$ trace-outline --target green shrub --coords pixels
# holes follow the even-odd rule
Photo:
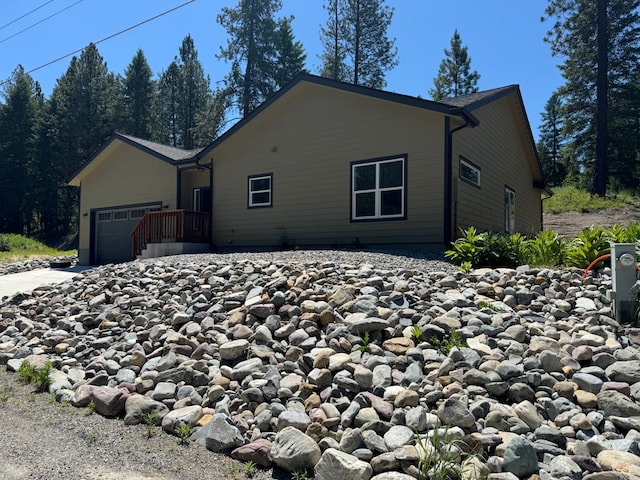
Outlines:
[[[551,230],[547,230],[538,233],[535,238],[531,239],[528,244],[531,256],[531,263],[534,265],[555,266],[564,265],[567,251],[567,242],[555,232]]]
[[[588,265],[599,257],[610,252],[610,235],[606,229],[598,226],[594,227],[585,227],[569,244],[566,256],[566,265],[585,269]],[[595,265],[600,266],[604,265],[604,260]]]
[[[488,234],[479,232],[472,226],[465,230],[461,230],[462,236],[456,240],[450,245],[453,247],[445,252],[445,256],[450,259],[455,265],[462,265],[468,262],[474,267],[478,265],[479,257],[484,247],[484,242]]]
[[[486,234],[485,240],[482,248],[479,253],[476,266],[496,268],[499,267],[507,267],[514,268],[527,262],[529,256],[526,246],[526,238],[519,233],[507,234],[500,234],[492,232]]]
[[[44,392],[48,390],[52,382],[50,375],[52,369],[52,365],[50,362],[46,362],[43,368],[37,368],[25,361],[23,361],[18,370],[18,379],[23,383],[34,383],[37,391],[40,392]]]
[[[605,198],[593,195],[585,190],[574,187],[562,187],[558,188],[554,188],[554,195],[543,202],[544,213],[558,213],[570,211],[583,212],[590,212],[610,208],[623,206],[631,202],[631,196],[627,194],[616,195],[616,198]]]
[[[5,235],[0,235],[0,252],[7,252],[11,251],[11,246],[9,240],[9,238]]]

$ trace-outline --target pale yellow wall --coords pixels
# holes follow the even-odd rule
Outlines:
[[[444,120],[442,115],[421,109],[375,99],[317,85],[301,83],[214,150],[214,170],[213,241],[220,248],[244,246],[263,247],[277,246],[285,233],[295,245],[350,245],[358,239],[362,244],[440,243],[443,239],[443,204]],[[407,220],[350,222],[350,162],[407,154],[408,183]],[[273,208],[247,209],[248,175],[273,174]]]
[[[210,177],[209,170],[203,167],[199,169],[192,167],[183,169],[181,175],[181,208],[187,210],[193,210],[193,189],[196,188],[210,187]]]
[[[115,206],[140,204],[152,202],[161,202],[170,209],[176,208],[176,168],[165,162],[128,145],[120,143],[109,150],[106,157],[95,159],[89,175],[82,179],[80,194],[80,204],[79,249],[86,252],[89,248],[90,240],[90,211],[94,209]]]
[[[473,226],[482,230],[504,231],[504,186],[508,186],[516,192],[516,231],[523,233],[530,233],[539,231],[541,227],[541,190],[533,188],[533,178],[540,179],[540,173],[536,167],[536,161],[531,151],[525,148],[530,143],[525,136],[527,126],[522,123],[523,119],[514,94],[498,100],[473,112],[480,122],[477,128],[466,128],[453,134],[453,166],[454,200],[456,200],[457,220],[454,212],[454,220],[458,226],[465,228]],[[481,187],[477,188],[458,179],[459,154],[481,168]]]

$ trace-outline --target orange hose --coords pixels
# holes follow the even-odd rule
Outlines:
[[[592,261],[588,266],[583,274],[582,278],[584,279],[586,278],[588,273],[593,266],[600,261],[606,258],[607,258],[611,257],[611,253],[609,253],[601,256]]]

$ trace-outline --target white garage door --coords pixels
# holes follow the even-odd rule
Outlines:
[[[131,232],[142,218],[146,212],[161,210],[160,204],[152,204],[127,207],[116,207],[108,209],[102,209],[95,212],[95,264],[119,263],[133,260]]]

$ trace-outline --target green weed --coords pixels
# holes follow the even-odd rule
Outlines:
[[[457,330],[452,330],[450,333],[448,338],[439,339],[435,336],[430,338],[429,341],[438,352],[444,355],[448,354],[452,348],[456,347],[459,348],[463,347],[467,347],[467,343],[461,335]]]
[[[243,464],[244,469],[244,473],[247,478],[252,478],[257,472],[257,465],[252,461],[248,461]]]
[[[176,432],[179,438],[178,443],[181,445],[188,445],[189,443],[189,439],[192,433],[192,427],[186,424],[182,424],[177,428]]]
[[[34,383],[37,392],[44,392],[48,390],[51,383],[50,373],[52,369],[52,365],[49,361],[45,363],[44,367],[40,368],[39,369],[25,361],[23,361],[18,370],[18,379],[20,382],[25,384]]]
[[[474,266],[478,266],[479,257],[483,249],[487,234],[479,232],[472,226],[465,230],[461,230],[462,236],[456,240],[450,245],[453,247],[445,252],[445,256],[451,260],[455,265],[462,265],[467,262]]]
[[[146,438],[148,439],[154,436],[157,432],[158,428],[156,425],[156,412],[153,410],[151,410],[143,415],[143,419],[144,433]]]

